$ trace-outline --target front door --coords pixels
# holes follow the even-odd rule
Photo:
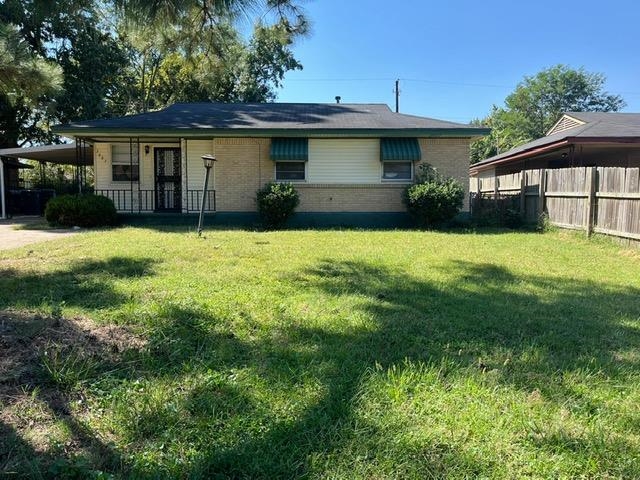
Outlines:
[[[182,200],[181,169],[181,155],[180,148],[154,148],[155,172],[155,199],[156,211],[173,212],[180,212],[182,208],[181,202]]]

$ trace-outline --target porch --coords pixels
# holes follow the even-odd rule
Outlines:
[[[94,193],[111,199],[119,213],[169,213],[173,212],[180,213],[196,213],[200,211],[203,191],[190,189],[183,192],[173,189],[140,189],[138,184],[132,189],[95,189]],[[204,212],[211,213],[216,212],[216,201],[215,190],[207,189]]]
[[[205,142],[201,145],[182,138],[115,137],[88,139],[94,146],[94,157],[93,161],[95,177],[93,192],[112,200],[118,212],[132,214],[155,213],[194,213],[200,211],[203,198],[204,171],[201,156],[206,153],[211,153],[212,141]],[[216,212],[215,169],[204,197],[204,211],[208,213]]]

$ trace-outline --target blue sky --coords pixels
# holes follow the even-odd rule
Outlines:
[[[347,103],[386,103],[394,109],[394,79],[400,78],[400,112],[463,122],[486,115],[493,104],[501,105],[505,98],[525,75],[533,75],[544,68],[560,63],[592,72],[604,73],[607,77],[606,90],[623,96],[627,103],[626,111],[640,111],[640,2],[628,0],[592,1],[471,1],[467,0],[431,2],[427,1],[335,0],[313,0],[302,3],[312,23],[312,33],[294,46],[295,55],[304,66],[304,70],[288,73],[277,99],[282,102],[332,102],[337,94]]]

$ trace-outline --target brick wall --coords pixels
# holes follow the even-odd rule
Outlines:
[[[443,175],[454,178],[460,182],[465,188],[465,197],[463,210],[469,210],[469,175],[470,139],[462,138],[423,138],[419,140],[422,152],[422,161],[419,163],[427,163],[434,167]]]
[[[401,212],[405,210],[402,200],[402,195],[405,185],[377,184],[356,184],[350,185],[320,184],[295,185],[300,195],[300,205],[297,211],[306,212]]]
[[[223,138],[215,140],[214,149],[218,161],[215,168],[215,183],[217,207],[218,211],[256,211],[255,196],[256,192],[263,184],[274,179],[274,165],[269,156],[270,139],[260,138]],[[298,211],[305,212],[401,212],[405,210],[402,200],[403,185],[386,184],[296,184],[301,200]],[[424,138],[419,140],[422,151],[422,163],[428,163],[437,168],[442,174],[456,178],[464,185],[466,192],[464,209],[468,210],[468,193],[469,139]]]

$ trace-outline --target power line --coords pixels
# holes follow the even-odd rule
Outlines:
[[[472,87],[489,88],[498,88],[515,89],[517,85],[496,84],[484,83],[476,83],[460,82],[439,80],[415,78],[411,78],[375,77],[365,77],[363,78],[314,78],[292,79],[287,79],[286,82],[393,82],[396,80],[400,80],[406,82],[410,82],[436,84],[458,86]],[[626,91],[621,91],[617,94],[632,95],[640,95],[640,92]]]

